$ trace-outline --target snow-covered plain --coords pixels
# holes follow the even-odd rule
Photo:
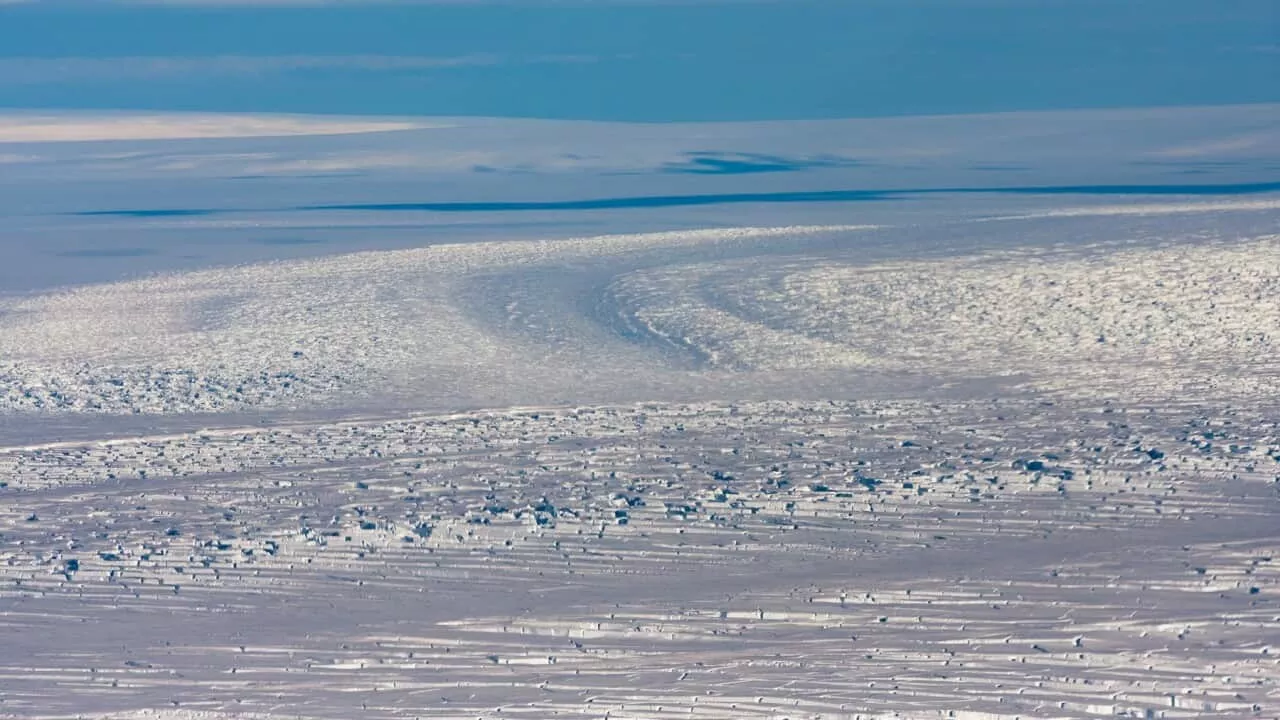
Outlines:
[[[18,134],[0,149],[6,170],[0,294],[0,718],[263,719],[306,718],[908,718],[1277,717],[1280,700],[1280,196],[1267,190],[1280,164],[1280,123],[1273,107],[668,128],[455,120],[389,123],[243,117],[220,131],[206,119],[68,118],[65,126],[101,137]]]

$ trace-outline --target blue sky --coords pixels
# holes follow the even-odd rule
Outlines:
[[[154,4],[58,1],[0,3],[0,108],[95,108],[410,115],[473,115],[643,121],[793,119],[1077,108],[1274,102],[1280,100],[1280,4],[1269,0],[792,0],[784,2],[567,2],[335,3],[173,2]]]

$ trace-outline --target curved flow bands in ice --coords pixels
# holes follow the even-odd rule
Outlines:
[[[1280,369],[1275,346],[1280,339],[1280,235],[1239,241],[1175,244],[1143,249],[1088,248],[987,253],[953,259],[864,264],[853,258],[755,260],[642,270],[619,277],[608,289],[620,305],[653,334],[695,352],[715,367],[737,370],[872,369],[922,372],[943,375],[1030,376],[1037,388],[1154,394],[1163,397],[1198,391],[1255,394],[1273,386]]]
[[[551,241],[461,244],[202,271],[73,289],[0,303],[0,409],[120,412],[189,412],[291,406],[377,392],[389,384],[448,386],[462,394],[468,384],[532,382],[542,370],[549,382],[576,369],[535,338],[519,337],[492,326],[465,306],[468,287],[496,273],[700,246],[730,246],[775,238],[846,232],[856,227],[806,227],[721,229]],[[555,363],[540,362],[554,354]]]
[[[1004,225],[1031,244],[916,247],[921,229],[830,226],[719,229],[559,240],[457,244],[201,271],[95,286],[0,301],[0,410],[170,413],[311,407],[356,399],[426,396],[455,404],[556,403],[580,390],[611,398],[675,388],[779,387],[825,375],[1029,381],[1025,389],[1153,399],[1258,395],[1273,386],[1280,371],[1274,347],[1280,332],[1280,236],[1219,227],[1219,219],[1202,226],[1101,225],[1114,241],[1035,245],[1036,232],[1056,238],[1097,229],[1080,219],[1040,218]],[[960,242],[989,222],[937,229]]]

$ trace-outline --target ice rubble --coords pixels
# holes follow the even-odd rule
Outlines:
[[[15,626],[0,662],[0,717],[182,718],[286,717],[543,717],[584,712],[616,718],[747,717],[889,718],[1020,718],[1274,716],[1280,670],[1274,640],[1280,557],[1276,526],[1280,431],[1268,410],[1198,411],[993,400],[984,402],[768,403],[587,407],[304,423],[1,449],[0,633]]]

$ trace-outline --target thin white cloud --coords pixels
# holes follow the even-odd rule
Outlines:
[[[489,54],[472,54],[448,57],[363,55],[273,55],[269,56],[227,55],[196,57],[156,56],[89,57],[20,57],[0,58],[0,84],[34,84],[80,80],[158,78],[196,74],[229,75],[253,75],[314,70],[395,71],[420,71],[505,64],[564,64],[593,62],[595,57],[574,55],[556,55],[510,58]]]
[[[234,114],[185,114],[56,115],[52,114],[20,113],[0,116],[0,143],[31,143],[132,140],[219,138],[350,134],[444,127],[434,123],[346,118]]]
[[[1188,144],[1183,144],[1150,152],[1151,157],[1166,159],[1220,158],[1224,156],[1233,156],[1250,153],[1256,149],[1266,146],[1274,148],[1280,145],[1280,123],[1276,123],[1276,127],[1263,131],[1241,135],[1210,139]]]

